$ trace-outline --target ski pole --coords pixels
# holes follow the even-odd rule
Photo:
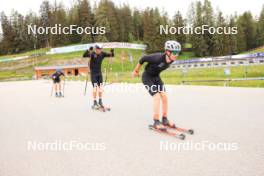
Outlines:
[[[64,75],[64,77],[63,90],[63,98],[65,95],[65,83],[66,79]]]
[[[110,57],[109,61],[107,65],[107,67],[105,71],[105,81],[104,85],[106,85],[108,77],[108,74],[109,70],[112,71],[112,67],[113,57]],[[110,84],[111,84],[111,83],[110,82]]]
[[[85,85],[84,96],[86,95],[87,87],[89,72],[90,66],[90,62],[91,56],[93,49],[93,47],[90,47],[89,52],[88,65],[87,70],[86,81]]]
[[[87,86],[88,78],[88,73],[87,71],[86,81],[85,85],[84,96],[86,95]]]
[[[105,69],[105,81],[104,85],[106,85],[107,81],[107,69]]]
[[[50,96],[51,98],[53,94],[54,84],[54,83],[52,83],[52,87]]]

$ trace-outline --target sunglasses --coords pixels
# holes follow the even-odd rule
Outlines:
[[[181,51],[172,51],[173,56],[174,55],[177,55],[178,56],[180,52]]]

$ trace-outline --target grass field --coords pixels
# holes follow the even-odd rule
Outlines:
[[[169,70],[162,73],[161,76],[163,80],[166,84],[181,84],[183,80],[184,81],[205,80],[213,80],[233,78],[243,78],[248,77],[246,78],[255,77],[264,77],[264,65],[260,65],[256,66],[248,66],[247,70],[247,74],[245,74],[245,69],[243,66],[233,67],[231,69],[231,75],[227,77],[224,73],[224,68],[209,68],[195,69],[189,70],[187,74],[184,75],[182,71],[180,70]],[[108,80],[114,82],[127,82],[131,83],[140,82],[140,78],[132,79],[131,78],[131,72],[125,72],[117,74],[119,75],[118,80],[117,81],[116,73],[113,72],[108,74]],[[228,86],[243,87],[264,87],[264,81],[259,80],[261,81],[246,81],[232,82],[228,83]],[[198,85],[219,86],[223,86],[225,82],[207,82],[197,83],[198,82],[189,84],[192,85]],[[141,74],[143,70],[142,68],[141,72]]]
[[[185,76],[181,70],[174,70],[170,69],[162,73],[161,76],[165,84],[182,84],[183,81],[207,80],[213,80],[239,78],[243,78],[248,77],[246,78],[257,77],[264,77],[264,65],[253,66],[248,66],[247,70],[247,74],[245,74],[245,69],[243,66],[233,67],[231,69],[231,75],[227,77],[224,73],[224,68],[211,68],[195,69],[189,70]],[[222,86],[245,87],[264,87],[264,80],[249,80],[250,81],[227,82],[229,81],[223,82],[206,82],[184,83],[190,85],[197,85],[218,86]],[[131,83],[141,83],[141,77],[136,78],[132,78],[132,70],[124,72],[118,72],[113,69],[112,68],[112,72],[108,72],[107,77],[107,83],[118,83],[122,82]],[[68,77],[67,80],[76,81],[85,81],[86,77]],[[142,68],[141,73],[144,72]],[[105,71],[104,73],[104,79],[105,77]]]
[[[44,53],[48,51],[50,49],[48,48],[41,48],[43,49],[33,50],[31,51],[18,54],[8,55],[0,56],[0,60],[3,59],[7,58],[11,58],[23,56],[27,56],[39,53]]]
[[[21,79],[31,79],[34,75],[34,66],[57,65],[67,64],[67,62],[71,62],[77,60],[82,60],[83,51],[64,54],[45,55],[24,60],[20,61],[11,62],[5,63],[0,63],[0,81],[12,80]],[[231,74],[228,78],[224,73],[224,68],[198,68],[189,70],[187,74],[183,75],[182,70],[169,70],[161,74],[165,83],[170,84],[180,84],[184,81],[203,80],[209,80],[231,78],[259,77],[264,77],[264,65],[256,65],[252,66],[247,66],[247,76],[245,73],[246,67],[244,66],[231,67]],[[108,82],[127,82],[131,83],[136,82],[141,82],[140,78],[131,79],[131,75],[132,71],[136,64],[139,58],[141,58],[143,54],[141,50],[123,49],[115,49],[115,56],[111,65],[106,59],[103,64],[104,71],[108,69]],[[264,87],[264,81],[240,81],[238,82],[230,82],[228,85],[230,86],[247,87]],[[25,55],[30,55],[36,53],[42,53],[48,51],[48,49],[41,49],[39,50],[33,51],[17,55],[1,56],[0,59],[2,58],[15,57]],[[222,86],[225,84],[222,82],[213,82],[208,83],[204,82],[202,83],[190,83],[193,85],[203,85]],[[194,54],[191,52],[183,52],[179,59],[189,59],[194,57]],[[124,62],[121,61],[121,52],[124,51],[127,56]],[[129,62],[128,55],[132,53],[133,59],[133,63]],[[85,78],[71,78],[71,77],[67,79],[74,80],[85,80]],[[261,52],[264,47],[263,48],[259,48],[255,51],[249,51],[252,52]],[[109,49],[105,49],[105,51],[109,51]],[[141,72],[144,70],[142,68]]]
[[[250,53],[263,52],[264,52],[264,46],[260,47],[251,51],[250,52]]]

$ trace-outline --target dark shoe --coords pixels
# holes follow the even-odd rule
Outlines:
[[[102,99],[99,99],[99,106],[103,107],[103,104]]]
[[[98,104],[96,100],[94,100],[93,105],[94,106],[98,106]]]
[[[176,128],[175,124],[170,122],[169,121],[167,118],[163,117],[162,120],[162,124],[165,126],[172,128]]]
[[[166,127],[164,127],[164,125],[158,120],[154,120],[154,122],[153,127],[158,130],[165,131],[166,131]]]

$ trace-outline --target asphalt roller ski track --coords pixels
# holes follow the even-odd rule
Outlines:
[[[92,110],[90,106],[91,102],[90,97],[91,87],[89,83],[87,96],[83,96],[84,82],[67,82],[65,89],[65,98],[58,99],[50,96],[51,83],[47,81],[23,81],[21,82],[4,82],[0,83],[0,175],[5,176],[90,176],[135,176],[166,176],[170,175],[191,176],[259,176],[264,175],[263,165],[264,161],[264,100],[264,89],[256,88],[243,88],[192,86],[168,86],[169,104],[169,119],[185,127],[192,127],[195,131],[195,135],[187,137],[184,141],[168,136],[156,133],[147,128],[151,122],[151,98],[144,89],[133,93],[105,91],[104,103],[112,107],[111,112],[103,113]],[[80,143],[101,145],[101,150],[51,150],[30,150],[28,146],[29,142],[48,143],[61,141],[66,143],[74,140]],[[230,144],[235,144],[237,150],[211,150],[185,149],[175,150],[175,146],[181,143],[204,144],[204,140],[211,144],[225,143]],[[107,87],[121,86],[114,84]],[[165,144],[169,147],[167,151],[164,147]]]

